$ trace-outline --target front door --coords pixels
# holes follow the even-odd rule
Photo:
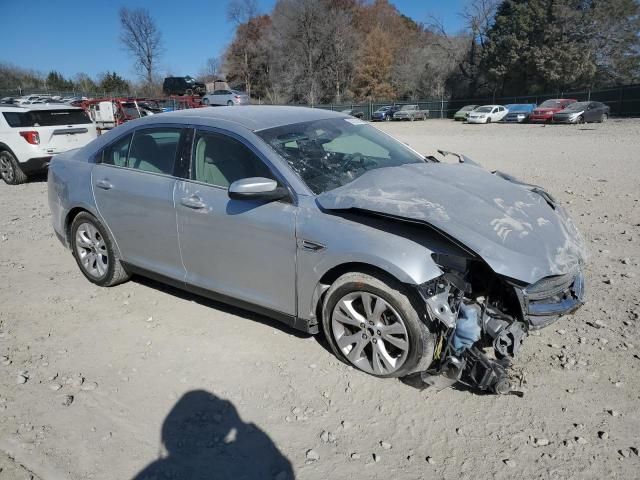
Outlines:
[[[93,189],[98,210],[113,235],[124,261],[149,271],[180,280],[184,279],[185,272],[180,259],[173,194],[176,183],[174,167],[182,130],[178,128],[159,127],[140,129],[117,140],[103,151],[100,164],[95,167],[92,175]]]
[[[297,208],[287,201],[232,200],[228,196],[228,186],[241,178],[258,177],[276,178],[265,162],[252,150],[238,140],[222,133],[199,131],[195,136],[192,156],[191,179],[177,182],[174,201],[176,206],[181,253],[187,273],[187,283],[252,304],[290,315],[296,315],[295,262],[296,258],[295,217]]]

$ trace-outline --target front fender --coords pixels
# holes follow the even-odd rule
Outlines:
[[[323,289],[322,282],[324,276],[343,266],[369,266],[385,272],[405,284],[418,285],[440,276],[442,272],[430,255],[434,252],[425,241],[431,234],[427,229],[384,219],[364,218],[362,223],[356,220],[360,218],[323,213],[314,206],[306,209],[303,204],[297,218],[298,251],[297,256],[297,273],[298,317],[308,320],[315,319],[316,307]],[[312,242],[321,248],[305,249],[304,241]],[[421,238],[414,238],[418,231],[422,234]],[[436,245],[443,241],[433,238]]]

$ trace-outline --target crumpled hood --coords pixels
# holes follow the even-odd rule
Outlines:
[[[570,273],[582,262],[586,253],[583,240],[573,223],[558,204],[554,210],[540,194],[531,191],[531,187],[514,183],[479,167],[466,164],[425,163],[375,169],[364,174],[348,184],[318,196],[317,201],[321,208],[328,210],[359,209],[428,224],[452,237],[482,258],[497,273],[530,284],[548,276]]]

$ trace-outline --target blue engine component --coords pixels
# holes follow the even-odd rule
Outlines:
[[[461,302],[460,309],[452,341],[452,346],[456,354],[460,354],[465,350],[469,348],[479,340],[481,336],[480,313],[480,308],[476,305],[467,305]]]

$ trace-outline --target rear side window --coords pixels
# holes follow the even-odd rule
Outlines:
[[[129,154],[127,164],[128,167],[149,172],[173,175],[176,155],[181,136],[182,130],[178,128],[153,128],[151,129],[144,129],[136,131],[129,150]]]
[[[17,128],[28,127],[33,126],[33,121],[28,112],[3,112],[3,115],[10,127]]]

